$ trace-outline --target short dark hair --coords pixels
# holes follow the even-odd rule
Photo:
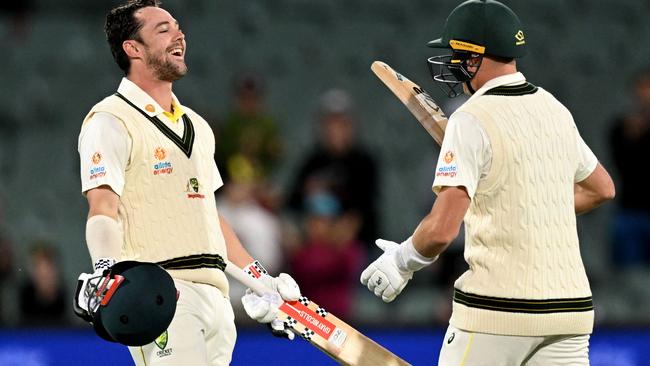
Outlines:
[[[110,10],[106,17],[105,30],[106,35],[109,46],[114,59],[120,68],[127,75],[130,69],[130,61],[123,49],[122,45],[125,40],[133,39],[142,42],[139,32],[142,27],[142,23],[134,16],[135,12],[146,7],[160,7],[160,0],[131,0],[124,4],[116,7]]]

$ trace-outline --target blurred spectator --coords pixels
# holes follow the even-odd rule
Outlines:
[[[615,264],[624,267],[637,265],[650,264],[650,192],[647,187],[646,175],[648,166],[645,159],[650,156],[650,68],[639,74],[634,82],[635,106],[630,112],[616,119],[610,134],[610,142],[615,165],[618,171],[619,182],[618,187],[618,209],[614,219],[614,236],[612,245],[613,257]]]
[[[359,221],[356,216],[343,214],[340,204],[334,195],[324,191],[312,193],[306,200],[305,237],[303,245],[292,254],[290,258],[291,273],[300,285],[303,294],[317,303],[328,311],[336,314],[343,319],[350,320],[355,291],[359,275],[364,259],[364,254],[362,245],[356,238],[359,225]]]
[[[0,2],[0,14],[5,14],[10,17],[11,27],[11,40],[24,40],[28,35],[30,28],[31,16],[34,10],[34,0],[4,0]]]
[[[263,101],[264,97],[264,87],[261,80],[253,75],[243,75],[235,80],[233,89],[234,97],[233,109],[229,113],[216,133],[217,139],[217,161],[228,171],[233,170],[231,165],[238,164],[238,160],[246,160],[253,170],[254,175],[259,181],[267,178],[278,161],[282,152],[282,145],[278,133],[276,122],[266,111]]]
[[[65,324],[67,314],[71,309],[71,301],[62,285],[62,280],[56,251],[48,242],[38,241],[30,251],[29,266],[29,276],[21,286],[19,300],[22,324],[26,326],[56,326]]]
[[[315,192],[325,190],[333,193],[347,215],[357,215],[361,221],[361,227],[357,237],[368,245],[373,243],[377,236],[377,223],[375,202],[378,198],[378,175],[375,160],[367,150],[356,142],[351,98],[346,91],[334,89],[325,93],[320,99],[319,122],[320,131],[318,144],[301,164],[297,176],[292,184],[288,203],[291,209],[302,211],[305,199]]]

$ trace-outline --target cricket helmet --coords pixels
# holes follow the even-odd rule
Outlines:
[[[171,276],[161,267],[153,263],[130,261],[125,261],[117,263],[104,273],[103,280],[98,282],[93,292],[102,298],[98,307],[92,314],[92,323],[97,334],[106,340],[123,344],[129,346],[141,346],[152,342],[167,329],[175,313],[178,294]]]
[[[468,72],[468,63],[478,67],[484,55],[498,57],[504,59],[522,58],[527,52],[524,30],[521,22],[515,13],[505,5],[495,0],[468,0],[457,6],[446,19],[442,36],[427,43],[429,47],[435,48],[452,49],[452,55],[437,56],[429,58],[428,62],[430,70],[435,81],[445,84],[451,88],[450,96],[459,95],[451,92],[459,84],[466,83],[473,78],[476,71]],[[433,65],[440,65],[438,72],[434,71]]]

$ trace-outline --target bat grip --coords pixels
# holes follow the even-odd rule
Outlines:
[[[267,293],[272,291],[260,281],[252,277],[246,273],[240,268],[226,259],[225,260],[226,265],[225,272],[232,278],[254,291],[257,295],[262,296]]]

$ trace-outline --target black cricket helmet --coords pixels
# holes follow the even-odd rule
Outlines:
[[[96,286],[93,293],[102,297],[98,307],[92,314],[92,323],[97,334],[106,340],[123,344],[129,346],[141,346],[152,342],[166,330],[174,317],[177,303],[178,294],[171,276],[159,265],[152,263],[132,261],[124,261],[117,263],[104,273],[103,279]]]
[[[471,90],[469,83],[476,73],[468,70],[468,66],[475,66],[477,71],[484,55],[505,59],[522,58],[526,53],[526,42],[522,23],[514,12],[501,2],[494,0],[468,0],[457,6],[450,14],[446,20],[442,36],[428,43],[428,47],[451,49],[453,54],[432,57],[428,59],[428,65],[433,78],[437,83],[449,87],[446,91],[450,97],[459,95],[458,87],[464,83]]]

